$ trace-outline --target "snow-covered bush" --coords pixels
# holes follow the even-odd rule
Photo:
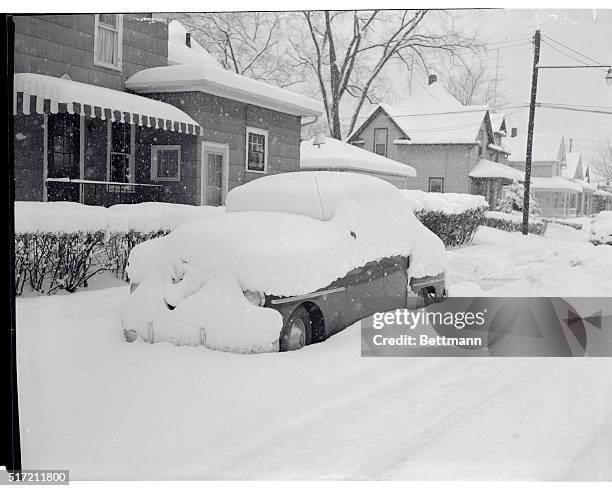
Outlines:
[[[522,231],[522,224],[523,220],[522,213],[515,212],[513,213],[506,213],[498,211],[486,211],[483,225],[507,231]],[[547,223],[539,217],[531,215],[529,219],[528,229],[529,233],[543,235],[546,230]]]
[[[166,234],[187,221],[222,212],[219,208],[160,203],[145,203],[134,205],[117,205],[110,208],[90,206],[69,202],[15,202],[15,293],[20,296],[26,287],[38,293],[52,294],[62,290],[73,293],[77,288],[87,285],[89,279],[103,271],[113,271],[120,279],[127,280],[126,270],[129,253],[134,246],[146,240]]]
[[[503,198],[498,201],[495,210],[504,213],[523,212],[524,190],[524,185],[519,183],[515,179],[512,184],[504,188]],[[539,203],[532,192],[530,192],[530,200],[529,209],[530,215],[536,216],[540,216],[541,214]]]
[[[404,197],[413,209],[416,216],[424,225],[438,236],[446,246],[459,246],[470,242],[479,226],[484,222],[484,212],[489,207],[484,197],[480,195],[453,193],[434,193],[415,190],[401,190]]]

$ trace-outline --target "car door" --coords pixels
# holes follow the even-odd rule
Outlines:
[[[393,310],[407,307],[408,275],[408,258],[400,256],[393,256],[395,257],[386,258],[381,261],[383,273],[383,294],[381,299],[379,312]]]
[[[366,264],[349,272],[345,278],[346,292],[346,301],[345,314],[346,324],[349,325],[376,312],[380,311],[384,295],[384,285],[383,281],[384,273],[382,261],[374,261]]]

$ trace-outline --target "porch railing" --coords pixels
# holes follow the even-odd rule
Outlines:
[[[157,184],[132,183],[64,178],[47,178],[47,200],[52,201],[74,201],[89,205],[103,206],[107,207],[117,204],[132,204],[150,201],[162,201],[162,185]]]

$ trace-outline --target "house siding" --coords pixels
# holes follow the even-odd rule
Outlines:
[[[418,176],[410,178],[408,188],[428,191],[430,177],[444,177],[444,192],[470,193],[468,174],[478,161],[478,145],[460,144],[393,144],[394,140],[405,138],[403,133],[390,119],[387,115],[381,112],[375,116],[367,126],[351,140],[362,140],[363,144],[358,145],[359,147],[372,152],[374,148],[374,128],[388,128],[388,136],[387,157],[415,168]],[[484,129],[480,130],[484,135]]]
[[[169,93],[147,94],[147,96],[179,107],[201,125],[203,132],[200,141],[229,144],[229,165],[228,190],[242,184],[261,177],[265,174],[246,171],[246,130],[247,126],[268,130],[268,161],[266,174],[274,174],[284,172],[299,171],[299,154],[301,118],[201,92],[182,92],[178,93]],[[201,177],[200,165],[196,163],[196,176]]]
[[[15,15],[14,73],[38,73],[58,77],[68,74],[72,80],[122,91],[125,80],[138,71],[148,68],[167,65],[167,24],[163,22],[152,22],[147,19],[147,14],[123,14],[123,59],[121,71],[98,66],[94,64],[94,40],[95,18],[93,14],[64,15]]]

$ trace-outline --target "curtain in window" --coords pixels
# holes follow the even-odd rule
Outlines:
[[[112,65],[117,65],[117,56],[115,48],[118,34],[117,32],[107,29],[99,25],[98,29],[97,44],[98,42],[97,51],[99,61]]]

